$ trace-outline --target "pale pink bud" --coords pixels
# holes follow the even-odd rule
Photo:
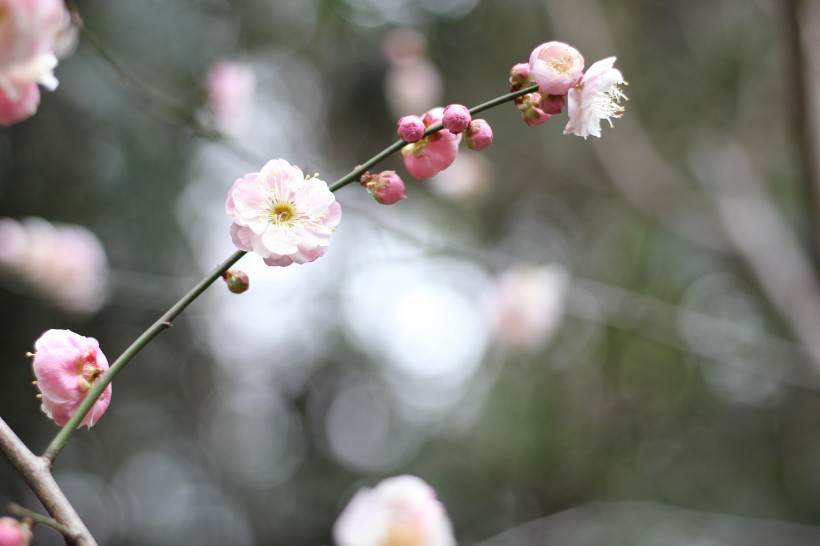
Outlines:
[[[29,526],[15,519],[3,516],[0,520],[0,546],[26,546],[30,543],[32,536]]]
[[[337,519],[333,529],[333,535],[337,546],[384,546],[391,545],[436,546],[456,546],[452,526],[443,507],[436,497],[435,491],[419,477],[405,475],[384,480],[374,488],[360,489],[354,496]]]
[[[456,158],[461,135],[454,134],[447,130],[442,130],[426,136],[416,143],[406,145],[401,151],[405,165],[410,174],[419,179],[426,179],[434,176],[451,165]],[[426,113],[422,119],[427,128],[442,122],[443,108],[434,108]]]
[[[442,121],[443,126],[453,134],[458,134],[466,130],[472,119],[468,107],[458,104],[451,104],[446,107],[443,114]]]
[[[395,171],[382,171],[376,175],[364,174],[360,182],[374,197],[377,202],[384,205],[392,205],[406,198],[406,191],[405,184]]]
[[[14,99],[0,88],[0,126],[8,126],[23,120],[35,114],[40,102],[40,92],[36,83],[26,83],[15,87]]]
[[[540,45],[534,49],[530,57],[529,64],[532,77],[539,87],[539,91],[544,95],[566,95],[569,89],[578,85],[583,74],[584,60],[580,53],[574,48],[561,42],[551,41]]]
[[[490,145],[493,140],[493,133],[490,125],[483,119],[476,119],[471,121],[465,133],[466,142],[469,148],[478,151],[482,150]]]
[[[60,426],[64,426],[73,415],[93,385],[109,367],[107,359],[100,349],[96,339],[84,337],[68,330],[47,330],[35,343],[35,352],[33,356],[33,369],[41,395],[43,411]],[[110,404],[112,388],[109,384],[78,426],[93,426],[105,412]]]
[[[548,114],[553,115],[561,113],[565,102],[565,97],[558,95],[549,95],[542,97],[542,102],[541,108]]]
[[[401,139],[409,143],[414,143],[419,141],[424,135],[426,128],[422,119],[414,115],[410,115],[399,118],[397,132]]]
[[[524,87],[530,80],[530,68],[528,63],[518,63],[511,68],[509,81],[510,83],[510,92],[515,91]]]
[[[237,294],[243,293],[249,289],[249,276],[243,271],[230,269],[223,274],[223,279],[225,280],[230,291]]]
[[[551,115],[547,113],[541,108],[542,100],[540,93],[533,92],[515,100],[517,108],[521,111],[522,119],[527,125],[534,126],[539,125],[549,120]]]

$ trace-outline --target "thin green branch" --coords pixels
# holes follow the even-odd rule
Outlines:
[[[93,385],[75,413],[57,434],[42,456],[51,464],[69,440],[80,423],[108,385],[133,358],[137,354],[152,340],[163,331],[171,326],[173,321],[183,310],[206,290],[212,283],[218,279],[233,265],[247,253],[244,251],[236,251],[186,294],[141,335],[137,338]]]
[[[408,144],[408,143],[402,140],[398,140],[388,147],[352,171],[329,186],[330,190],[334,192],[343,187],[358,179],[373,166],[382,161]],[[470,109],[471,116],[510,101],[527,94],[538,90],[537,84],[533,84],[532,86],[497,97],[491,100],[476,106]],[[425,132],[425,136],[435,133],[443,129],[443,125],[440,123],[427,128]]]
[[[28,519],[37,524],[45,525],[54,529],[66,537],[72,539],[76,539],[76,536],[65,526],[55,519],[26,508],[20,506],[14,503],[12,503],[7,506],[8,511],[13,515],[22,518]]]

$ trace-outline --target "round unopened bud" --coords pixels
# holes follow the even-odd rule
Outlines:
[[[243,293],[249,289],[249,276],[243,271],[230,269],[223,274],[223,279],[225,280],[230,291],[237,294]]]
[[[443,126],[453,134],[458,134],[466,130],[470,123],[472,118],[468,108],[459,104],[451,104],[444,109],[442,121]]]
[[[383,171],[375,175],[371,175],[368,173],[362,176],[361,183],[373,196],[376,201],[384,205],[392,205],[406,198],[406,191],[405,184],[395,171]]]
[[[523,88],[529,81],[530,71],[530,67],[528,63],[518,63],[511,68],[509,81],[510,83],[510,91],[513,92]]]
[[[32,538],[32,534],[28,525],[12,518],[6,517],[0,518],[0,546],[27,546],[30,542]]]
[[[424,123],[420,117],[413,115],[405,116],[398,120],[398,128],[397,133],[405,142],[412,143],[418,142],[424,135],[426,128]]]
[[[474,150],[479,151],[489,146],[493,140],[493,133],[490,125],[483,119],[476,119],[471,121],[465,133],[465,137],[468,147]]]

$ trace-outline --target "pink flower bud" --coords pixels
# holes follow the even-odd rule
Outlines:
[[[510,91],[513,92],[523,88],[530,80],[530,68],[528,63],[518,63],[511,68],[509,81],[510,83]]]
[[[32,536],[29,526],[15,519],[3,516],[0,520],[0,546],[26,546],[30,543]]]
[[[372,193],[376,201],[384,205],[392,205],[406,198],[406,190],[405,185],[395,171],[383,171],[374,176],[366,173],[362,176],[361,183],[368,191]]]
[[[249,289],[249,280],[248,276],[244,271],[230,269],[223,274],[223,279],[225,280],[230,291],[237,294],[243,293]]]
[[[443,126],[453,134],[458,134],[466,130],[470,123],[472,118],[468,108],[462,105],[456,104],[451,104],[444,109],[442,121]]]
[[[564,105],[565,100],[564,96],[556,95],[548,95],[543,97],[542,98],[542,103],[541,108],[548,114],[553,115],[561,113]]]
[[[414,143],[419,141],[424,135],[426,128],[422,119],[414,115],[406,116],[399,119],[397,132],[401,139],[409,143]]]
[[[461,135],[456,135],[447,130],[442,130],[426,136],[416,143],[406,145],[401,151],[405,165],[410,174],[419,179],[426,179],[434,176],[451,165],[456,158]],[[443,108],[434,108],[421,117],[426,127],[430,127],[442,121]]]
[[[534,126],[539,125],[549,120],[551,116],[541,108],[542,100],[540,93],[535,92],[523,96],[515,101],[516,105],[521,112],[522,118],[527,125]]]
[[[561,42],[551,41],[538,46],[532,53],[529,62],[531,75],[539,87],[539,91],[544,95],[566,95],[570,88],[577,86],[583,74],[584,60],[580,53],[574,48]]]
[[[33,356],[33,369],[41,395],[43,411],[60,426],[64,426],[73,415],[91,387],[109,367],[107,359],[100,349],[96,339],[84,337],[68,330],[56,330],[52,329],[45,332],[35,343],[35,352]],[[110,404],[112,388],[109,384],[78,426],[93,426],[105,412]]]
[[[493,133],[489,124],[483,119],[476,119],[471,121],[471,122],[465,133],[466,142],[469,148],[478,151],[482,150],[490,145],[493,140]]]

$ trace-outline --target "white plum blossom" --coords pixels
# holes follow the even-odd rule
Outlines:
[[[562,267],[554,265],[537,266],[520,266],[512,268],[502,274],[488,303],[488,310],[496,338],[506,346],[517,348],[536,348],[548,342],[557,330],[563,319],[566,295],[569,284],[569,275]]]
[[[415,476],[406,475],[386,479],[373,488],[365,488],[358,491],[345,508],[334,525],[333,534],[337,546],[456,546],[452,526],[441,503],[437,500],[435,492],[427,483]]]
[[[266,264],[273,266],[287,266],[293,263],[307,263],[315,260],[326,253],[330,238],[341,218],[341,208],[325,182],[317,178],[305,177],[299,167],[293,166],[283,159],[276,159],[268,162],[259,173],[250,173],[235,182],[229,193],[226,205],[227,212],[232,219],[231,234],[234,244],[241,250],[254,252],[262,257]]]
[[[572,134],[585,137],[591,135],[601,137],[600,122],[603,118],[612,126],[611,118],[621,118],[624,108],[619,101],[628,99],[621,91],[620,85],[626,84],[620,71],[614,68],[615,57],[609,57],[593,64],[583,76],[577,87],[569,89],[567,97],[567,104],[569,120],[563,134]]]
[[[105,301],[108,276],[108,264],[105,252],[98,238],[83,226],[51,223],[41,218],[28,217],[20,221],[8,218],[0,218],[0,272],[21,280],[38,294],[65,311],[78,314],[88,314],[97,311]]]

